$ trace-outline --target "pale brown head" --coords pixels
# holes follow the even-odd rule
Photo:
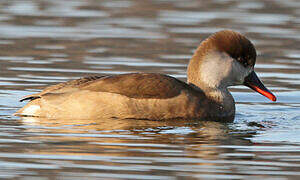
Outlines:
[[[274,101],[276,100],[275,96],[268,90],[264,86],[257,77],[254,71],[254,67],[256,60],[256,51],[252,43],[244,36],[237,32],[229,30],[224,30],[215,33],[202,42],[197,49],[190,62],[188,68],[188,82],[193,84],[203,89],[221,89],[226,88],[229,86],[244,84]]]

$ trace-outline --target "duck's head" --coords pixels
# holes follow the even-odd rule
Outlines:
[[[236,85],[245,85],[265,96],[271,100],[276,102],[276,97],[267,89],[259,79],[254,71],[254,67],[256,59],[256,51],[252,43],[244,36],[239,33],[229,30],[223,30],[212,35],[202,42],[191,59],[188,68],[188,82],[193,84],[199,87],[205,91],[207,89],[221,89]]]

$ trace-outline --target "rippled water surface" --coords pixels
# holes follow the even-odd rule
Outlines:
[[[47,0],[8,0],[0,2],[0,108],[0,179],[32,179],[36,178],[63,179],[226,179],[300,179],[300,34],[300,4],[298,0],[247,1],[215,0],[211,1],[201,0],[85,0]],[[11,115],[26,103],[17,102],[23,96],[39,91],[45,86],[89,75],[102,74],[117,74],[129,72],[149,72],[166,73],[185,81],[187,63],[193,52],[200,42],[210,34],[222,29],[233,29],[246,35],[255,45],[259,55],[257,61],[256,70],[263,81],[278,97],[278,102],[274,103],[244,87],[231,88],[237,104],[237,113],[234,123],[198,122],[187,121],[163,122],[136,120],[91,120],[87,121],[73,120],[21,119]]]

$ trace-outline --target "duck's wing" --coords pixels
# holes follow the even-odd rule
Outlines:
[[[161,74],[153,73],[133,73],[129,74],[126,74],[110,76],[107,76],[97,80],[92,83],[84,85],[79,89],[101,92],[105,92],[114,93],[126,96],[132,98],[149,98],[162,99],[174,97],[180,94],[182,90],[186,88],[191,88],[187,84],[170,76]]]
[[[106,76],[88,76],[90,77],[85,77],[78,79],[65,82],[57,84],[47,87],[41,92],[34,94],[28,95],[22,98],[20,101],[33,100],[39,98],[43,95],[50,93],[63,93],[75,91],[79,89],[81,87],[93,82],[98,79],[99,79]]]
[[[125,74],[109,76],[96,76],[83,78],[51,86],[47,88],[42,92],[24,97],[21,101],[28,100],[33,100],[45,95],[50,94],[66,93],[81,90],[86,90],[96,92],[105,92],[114,93],[137,99],[144,98],[144,99],[149,98],[162,99],[171,98],[176,96],[180,94],[183,89],[192,88],[185,83],[170,76],[165,75],[161,74],[149,73],[131,73],[129,74]]]

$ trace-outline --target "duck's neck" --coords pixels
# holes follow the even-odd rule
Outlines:
[[[218,54],[211,57],[205,57],[211,59],[208,61],[204,60],[198,60],[203,58],[202,54],[195,53],[190,62],[188,68],[188,83],[196,86],[203,91],[207,98],[213,101],[218,105],[219,105],[223,108],[225,114],[234,114],[235,110],[235,105],[234,100],[230,92],[228,91],[226,83],[222,82],[223,76],[226,72],[226,61],[222,60],[221,59],[222,54]]]
[[[211,116],[226,117],[234,117],[235,113],[235,103],[234,99],[232,95],[227,88],[209,88],[201,86],[198,86],[196,85],[202,92],[204,92],[206,99],[211,105],[212,110],[208,112],[213,114],[211,114]],[[191,82],[188,83],[192,84],[195,85],[195,84]],[[211,103],[212,101],[212,105]]]
[[[189,81],[188,82],[188,83],[193,85],[200,89],[205,95],[207,98],[223,106],[227,109],[228,108],[233,108],[235,103],[234,104],[234,99],[232,95],[226,87],[222,88],[213,88],[202,86],[199,84]]]

